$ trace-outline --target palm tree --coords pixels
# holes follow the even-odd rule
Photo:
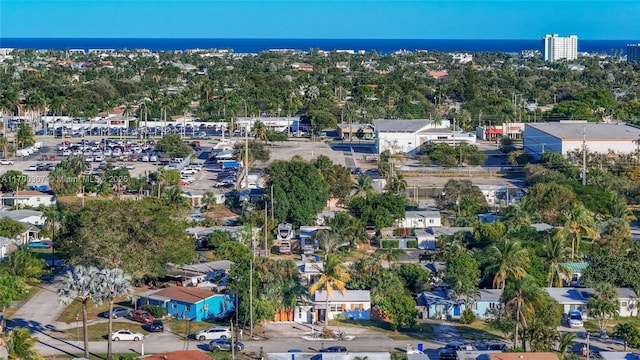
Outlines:
[[[344,268],[340,259],[336,255],[330,254],[324,263],[324,268],[322,269],[316,266],[316,270],[320,271],[322,274],[318,280],[310,286],[309,291],[310,294],[315,294],[317,290],[324,289],[326,292],[325,317],[324,320],[324,328],[327,327],[329,319],[329,302],[334,289],[342,294],[346,289],[346,283],[350,280],[350,276],[345,267]]]
[[[630,323],[621,323],[616,325],[614,329],[614,336],[618,338],[623,339],[624,343],[624,351],[627,352],[629,343],[637,343],[640,339],[640,333],[634,325]]]
[[[583,237],[591,238],[592,239],[598,236],[597,232],[593,228],[595,221],[588,209],[581,203],[577,203],[572,208],[563,227],[558,231],[557,236],[563,237],[568,240],[571,239],[571,259],[573,260],[577,252],[579,251],[580,243]]]
[[[520,241],[503,238],[489,248],[493,252],[494,264],[486,269],[490,273],[496,272],[493,279],[493,286],[496,287],[504,288],[506,279],[510,276],[516,279],[523,277],[527,275],[524,268],[529,262],[529,255],[527,249],[522,247]]]
[[[392,266],[392,261],[397,261],[400,257],[402,255],[406,254],[405,250],[394,248],[386,248],[382,249],[377,249],[375,253],[380,254],[382,258],[387,261],[388,266],[389,270]]]
[[[15,251],[8,255],[0,264],[0,272],[16,277],[25,282],[30,283],[38,283],[39,279],[43,272],[44,265],[42,260],[36,257],[30,250],[23,249],[21,250]]]
[[[565,257],[565,253],[566,249],[563,237],[553,236],[548,236],[542,249],[543,253],[543,257],[547,259],[548,265],[549,267],[547,279],[550,287],[556,286],[561,288],[563,279],[570,279],[572,273],[568,267],[562,263]]]
[[[352,188],[356,191],[354,195],[356,196],[361,195],[365,196],[370,193],[373,189],[373,182],[371,177],[367,175],[361,175],[357,180],[352,186]]]
[[[314,236],[314,240],[319,244],[322,250],[323,254],[323,259],[326,263],[330,255],[335,253],[340,247],[343,243],[343,239],[341,237],[337,232],[333,230],[321,230],[316,232]]]
[[[267,141],[268,137],[267,138],[268,132],[266,126],[260,121],[256,121],[254,124],[253,128],[254,136],[255,139],[261,141]]]
[[[202,201],[203,207],[206,210],[210,210],[213,206],[217,204],[217,201],[214,193],[210,191],[206,191],[203,195]]]
[[[16,328],[11,331],[6,343],[6,347],[8,355],[8,359],[13,360],[40,360],[45,358],[35,348],[35,346],[39,341],[37,337],[31,335],[30,331],[26,328]]]
[[[182,209],[190,207],[189,199],[183,195],[181,188],[177,186],[174,186],[164,191],[164,195],[166,204],[171,206],[177,209]]]
[[[101,292],[99,276],[100,272],[98,268],[92,265],[88,267],[78,265],[64,275],[62,279],[62,286],[58,292],[58,301],[63,305],[69,305],[72,301],[76,300],[80,302],[82,306],[82,316],[84,344],[84,357],[89,358],[88,330],[87,321],[87,306],[89,302],[99,298]]]
[[[122,269],[115,268],[113,269],[105,269],[101,271],[98,285],[101,291],[97,294],[96,299],[99,303],[105,301],[109,303],[108,330],[108,347],[106,360],[112,360],[112,339],[111,335],[113,331],[113,320],[112,315],[115,299],[119,297],[129,297],[133,291],[131,283],[131,276],[124,273]]]
[[[527,316],[535,314],[534,303],[541,295],[541,291],[532,278],[524,276],[512,280],[514,282],[510,282],[510,286],[505,292],[505,307],[514,312],[516,323],[515,322],[514,341],[514,349],[518,343],[519,326],[522,322],[523,328],[527,328]]]
[[[559,333],[558,340],[558,350],[563,358],[566,353],[569,348],[570,349],[574,341],[572,341],[576,338],[576,334],[573,332],[561,332],[563,333]]]
[[[399,195],[404,191],[406,191],[407,186],[407,182],[403,175],[401,174],[394,174],[394,175],[390,180],[389,184],[387,185],[387,189],[397,195]]]

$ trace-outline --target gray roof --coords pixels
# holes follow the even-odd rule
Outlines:
[[[595,291],[593,288],[544,288],[543,290],[547,292],[550,296],[561,304],[586,304],[589,298],[594,295]],[[618,299],[636,299],[637,296],[634,290],[629,288],[617,288]]]
[[[330,302],[370,302],[370,290],[346,290],[342,293],[336,290],[334,290],[330,296]],[[314,293],[314,302],[322,302],[326,301],[327,294],[325,290],[321,290]]]
[[[503,289],[481,289],[480,291],[479,289],[480,295],[480,301],[500,301],[502,295]]]
[[[353,360],[357,359],[380,360],[387,360],[391,359],[391,354],[388,352],[358,352],[336,353],[299,352],[295,353],[267,353],[266,360],[341,360]],[[331,346],[335,344],[329,344],[325,346]],[[319,349],[320,345],[317,346]]]
[[[440,212],[438,211],[407,211],[406,210],[404,219],[425,218],[440,218]]]
[[[631,352],[625,352],[603,351],[599,352],[599,353],[604,360],[639,360],[640,356]]]
[[[191,270],[205,274],[217,270],[222,270],[229,271],[231,266],[233,262],[229,260],[221,260],[217,261],[211,261],[203,263],[188,265],[182,266],[183,269]]]
[[[536,231],[540,232],[549,230],[555,228],[555,227],[549,224],[543,223],[535,223],[530,225],[534,228],[535,228]]]
[[[435,236],[444,235],[453,235],[458,232],[468,232],[470,233],[474,231],[474,227],[434,227],[432,229]]]
[[[337,125],[339,126],[338,127],[342,129],[350,129],[350,128],[355,130],[360,129],[373,129],[373,126],[370,124],[365,124],[355,123],[351,124],[347,123],[341,123]]]
[[[42,217],[44,213],[39,211],[33,210],[23,209],[21,210],[6,210],[0,211],[0,217],[7,217],[13,220],[17,221],[21,221],[26,218],[31,217]]]
[[[583,130],[584,128],[586,140],[595,141],[609,141],[630,140],[637,141],[640,134],[640,128],[625,124],[584,123],[553,122],[555,123],[541,123],[525,124],[525,127],[530,127],[537,130],[557,138],[564,140],[583,140]]]
[[[373,125],[376,131],[381,132],[417,132],[429,125],[434,121],[431,120],[418,119],[414,120],[403,120],[399,119],[395,120],[383,119],[373,120]]]

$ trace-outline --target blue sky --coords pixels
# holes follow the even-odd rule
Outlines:
[[[517,1],[495,0],[416,0],[412,1],[368,0],[198,0],[0,0],[0,37],[129,38],[315,38],[432,39],[538,39],[547,33],[556,33],[562,36],[576,34],[580,39],[601,40],[632,40],[640,38],[640,1],[592,0]]]

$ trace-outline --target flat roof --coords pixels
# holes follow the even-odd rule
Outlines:
[[[526,127],[530,127],[554,137],[564,140],[582,141],[583,137],[583,129],[585,139],[591,141],[613,141],[630,140],[637,141],[640,136],[640,128],[626,124],[585,123],[579,123],[555,122],[553,123],[541,123],[525,124],[525,135],[526,133]]]
[[[425,127],[429,125],[433,122],[432,120],[420,119],[411,120],[393,119],[379,119],[373,121],[373,126],[377,132],[417,132]]]

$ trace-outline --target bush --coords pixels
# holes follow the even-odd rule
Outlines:
[[[469,324],[473,323],[476,319],[476,316],[471,309],[465,309],[462,313],[460,319],[460,323],[463,324]]]
[[[388,249],[398,249],[399,247],[399,241],[397,240],[389,239],[385,239],[383,242],[383,248]]]
[[[145,305],[140,308],[148,312],[156,318],[162,318],[166,316],[168,314],[167,309],[161,306],[153,305]]]
[[[407,243],[407,248],[416,249],[417,249],[418,245],[418,241],[416,240],[408,240]]]
[[[323,328],[322,333],[322,338],[327,339],[331,339],[335,337],[336,335],[334,331],[328,328]]]

